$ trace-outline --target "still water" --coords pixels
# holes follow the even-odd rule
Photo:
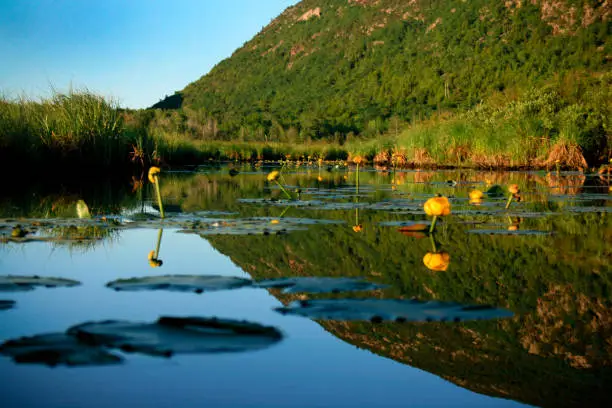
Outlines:
[[[288,166],[279,180],[293,200],[288,200],[278,184],[265,180],[270,168],[238,167],[230,174],[231,165],[162,173],[159,181],[167,218],[160,220],[153,187],[144,175],[124,184],[61,186],[55,192],[23,187],[0,200],[0,302],[0,384],[2,407],[214,406],[231,407],[560,406],[609,405],[612,356],[611,278],[612,198],[607,177],[560,172],[394,171],[390,169],[361,169],[358,182],[354,166]],[[437,193],[450,197],[453,212],[439,221],[433,234],[422,233],[419,223],[429,227],[422,203]],[[509,184],[518,184],[520,193],[506,210]],[[194,319],[172,321],[172,327],[156,322],[163,316]],[[468,197],[473,188],[485,192],[483,198],[471,203]]]

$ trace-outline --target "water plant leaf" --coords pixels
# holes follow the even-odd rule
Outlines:
[[[280,341],[283,337],[280,331],[276,328],[245,321],[226,319],[191,317],[160,317],[156,323],[138,323],[113,320],[80,324],[69,329],[68,334],[73,335],[80,340],[91,344],[120,349],[127,352],[134,352],[157,356],[164,356],[168,357],[174,354],[193,353],[214,353],[251,351],[266,348]]]
[[[75,337],[62,333],[51,333],[10,340],[0,345],[0,353],[12,358],[15,362],[19,363],[42,364],[50,366],[62,365],[73,366],[88,366],[118,364],[124,360],[120,357],[110,353],[102,348],[90,345],[79,341]]]
[[[492,185],[486,192],[486,194],[490,197],[503,197],[507,194],[503,187],[499,185]]]
[[[525,235],[530,236],[528,235],[535,236],[550,235],[553,233],[549,231],[530,230],[526,230],[520,229],[516,230],[500,229],[475,229],[473,230],[469,230],[466,232],[473,234],[498,235]]]
[[[0,276],[0,292],[28,291],[40,286],[48,288],[63,287],[71,287],[80,285],[79,281],[69,279],[49,277],[31,276],[15,276],[10,275],[6,276]]]
[[[378,223],[381,226],[388,226],[399,227],[399,231],[421,231],[428,230],[431,224],[431,222],[427,220],[421,221],[387,221]]]
[[[338,320],[342,321],[361,320],[368,320],[374,322],[391,321],[402,322],[407,321],[418,322],[441,321],[460,321],[492,319],[510,317],[514,314],[509,310],[487,306],[480,306],[466,305],[449,302],[390,299],[316,299],[292,302],[289,306],[274,309],[283,314],[297,315],[320,320]]]
[[[282,293],[298,293],[302,292],[315,293],[333,293],[353,291],[365,291],[385,288],[388,286],[354,278],[313,277],[294,277],[292,278],[284,278],[264,280],[254,283],[254,287],[263,288],[278,288],[282,289]]]
[[[7,310],[12,308],[15,306],[16,302],[12,300],[0,300],[0,310]]]
[[[236,277],[216,275],[165,275],[163,276],[154,276],[138,278],[125,279],[121,279],[109,282],[106,286],[117,291],[163,290],[171,291],[203,293],[204,292],[234,289],[252,285],[251,280]]]

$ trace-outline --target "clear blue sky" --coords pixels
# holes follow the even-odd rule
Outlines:
[[[49,96],[51,86],[65,92],[71,85],[75,88],[85,87],[102,95],[114,97],[123,107],[138,108],[147,107],[205,74],[214,66],[251,38],[287,7],[298,0],[108,0],[0,0],[0,93],[11,98],[23,94],[33,98]]]

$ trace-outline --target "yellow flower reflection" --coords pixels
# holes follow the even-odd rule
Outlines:
[[[363,229],[363,228],[362,224],[358,224],[352,227],[352,228],[354,232],[358,233],[362,231]]]
[[[429,252],[424,256],[423,261],[424,265],[429,269],[433,271],[446,271],[450,263],[450,256],[447,252],[443,252],[437,253],[438,252]]]

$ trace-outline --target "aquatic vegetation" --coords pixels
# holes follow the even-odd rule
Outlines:
[[[12,300],[0,300],[0,310],[6,310],[11,309],[15,306],[16,302]]]
[[[198,293],[236,289],[252,285],[252,280],[230,276],[210,275],[165,275],[163,276],[154,276],[138,278],[122,279],[107,283],[106,286],[117,291],[124,291],[161,290],[183,292],[191,292]]]
[[[426,214],[433,217],[430,229],[430,233],[434,231],[436,222],[438,217],[446,216],[451,213],[451,206],[448,198],[441,196],[431,198],[426,201],[424,205],[424,209]]]
[[[148,174],[148,178],[151,183],[154,184],[161,218],[165,218],[163,205],[161,197],[159,182],[159,176],[160,170],[158,167],[152,166],[149,170]]]
[[[362,320],[376,322],[390,321],[401,322],[423,322],[442,321],[457,322],[462,321],[507,318],[513,316],[512,312],[505,309],[488,306],[461,305],[457,303],[449,302],[389,299],[314,299],[294,302],[285,307],[275,309],[282,314],[299,315],[318,320],[337,320],[341,321]]]
[[[81,219],[86,218],[91,218],[91,215],[88,207],[84,200],[78,200],[76,204],[76,207],[77,217]]]
[[[507,204],[506,203],[505,209],[509,209],[510,206],[513,199],[513,198],[517,198],[519,193],[520,193],[520,189],[518,185],[517,184],[513,184],[508,187],[509,194],[510,193]]]
[[[7,275],[3,276],[0,276],[0,292],[9,292],[28,291],[33,290],[37,287],[53,288],[64,287],[73,287],[82,284],[78,281],[69,279],[49,277],[33,276],[26,276]]]
[[[7,341],[0,345],[0,354],[11,357],[15,363],[34,364],[42,364],[54,367],[58,365],[75,366],[93,366],[119,364],[123,362],[122,358],[103,349],[78,340],[76,337],[62,333],[51,333],[16,339]]]
[[[169,357],[175,354],[202,354],[251,351],[269,347],[281,341],[283,337],[280,331],[276,328],[246,321],[225,319],[194,317],[160,317],[155,323],[139,323],[111,320],[85,323],[69,328],[67,334],[75,337],[85,343],[155,356]]]
[[[474,189],[469,192],[469,203],[474,205],[478,205],[482,204],[484,193],[478,189]]]
[[[277,184],[278,186],[283,192],[287,197],[289,200],[293,200],[293,198],[285,188],[279,181],[280,176],[281,178],[281,174],[279,171],[275,170],[275,171],[270,172],[267,177],[268,182],[273,182]]]
[[[309,293],[334,293],[354,291],[368,291],[376,289],[382,289],[389,286],[370,282],[355,278],[310,277],[294,277],[290,278],[269,279],[255,282],[253,287],[262,288],[280,288],[284,294],[300,293],[304,292]]]

